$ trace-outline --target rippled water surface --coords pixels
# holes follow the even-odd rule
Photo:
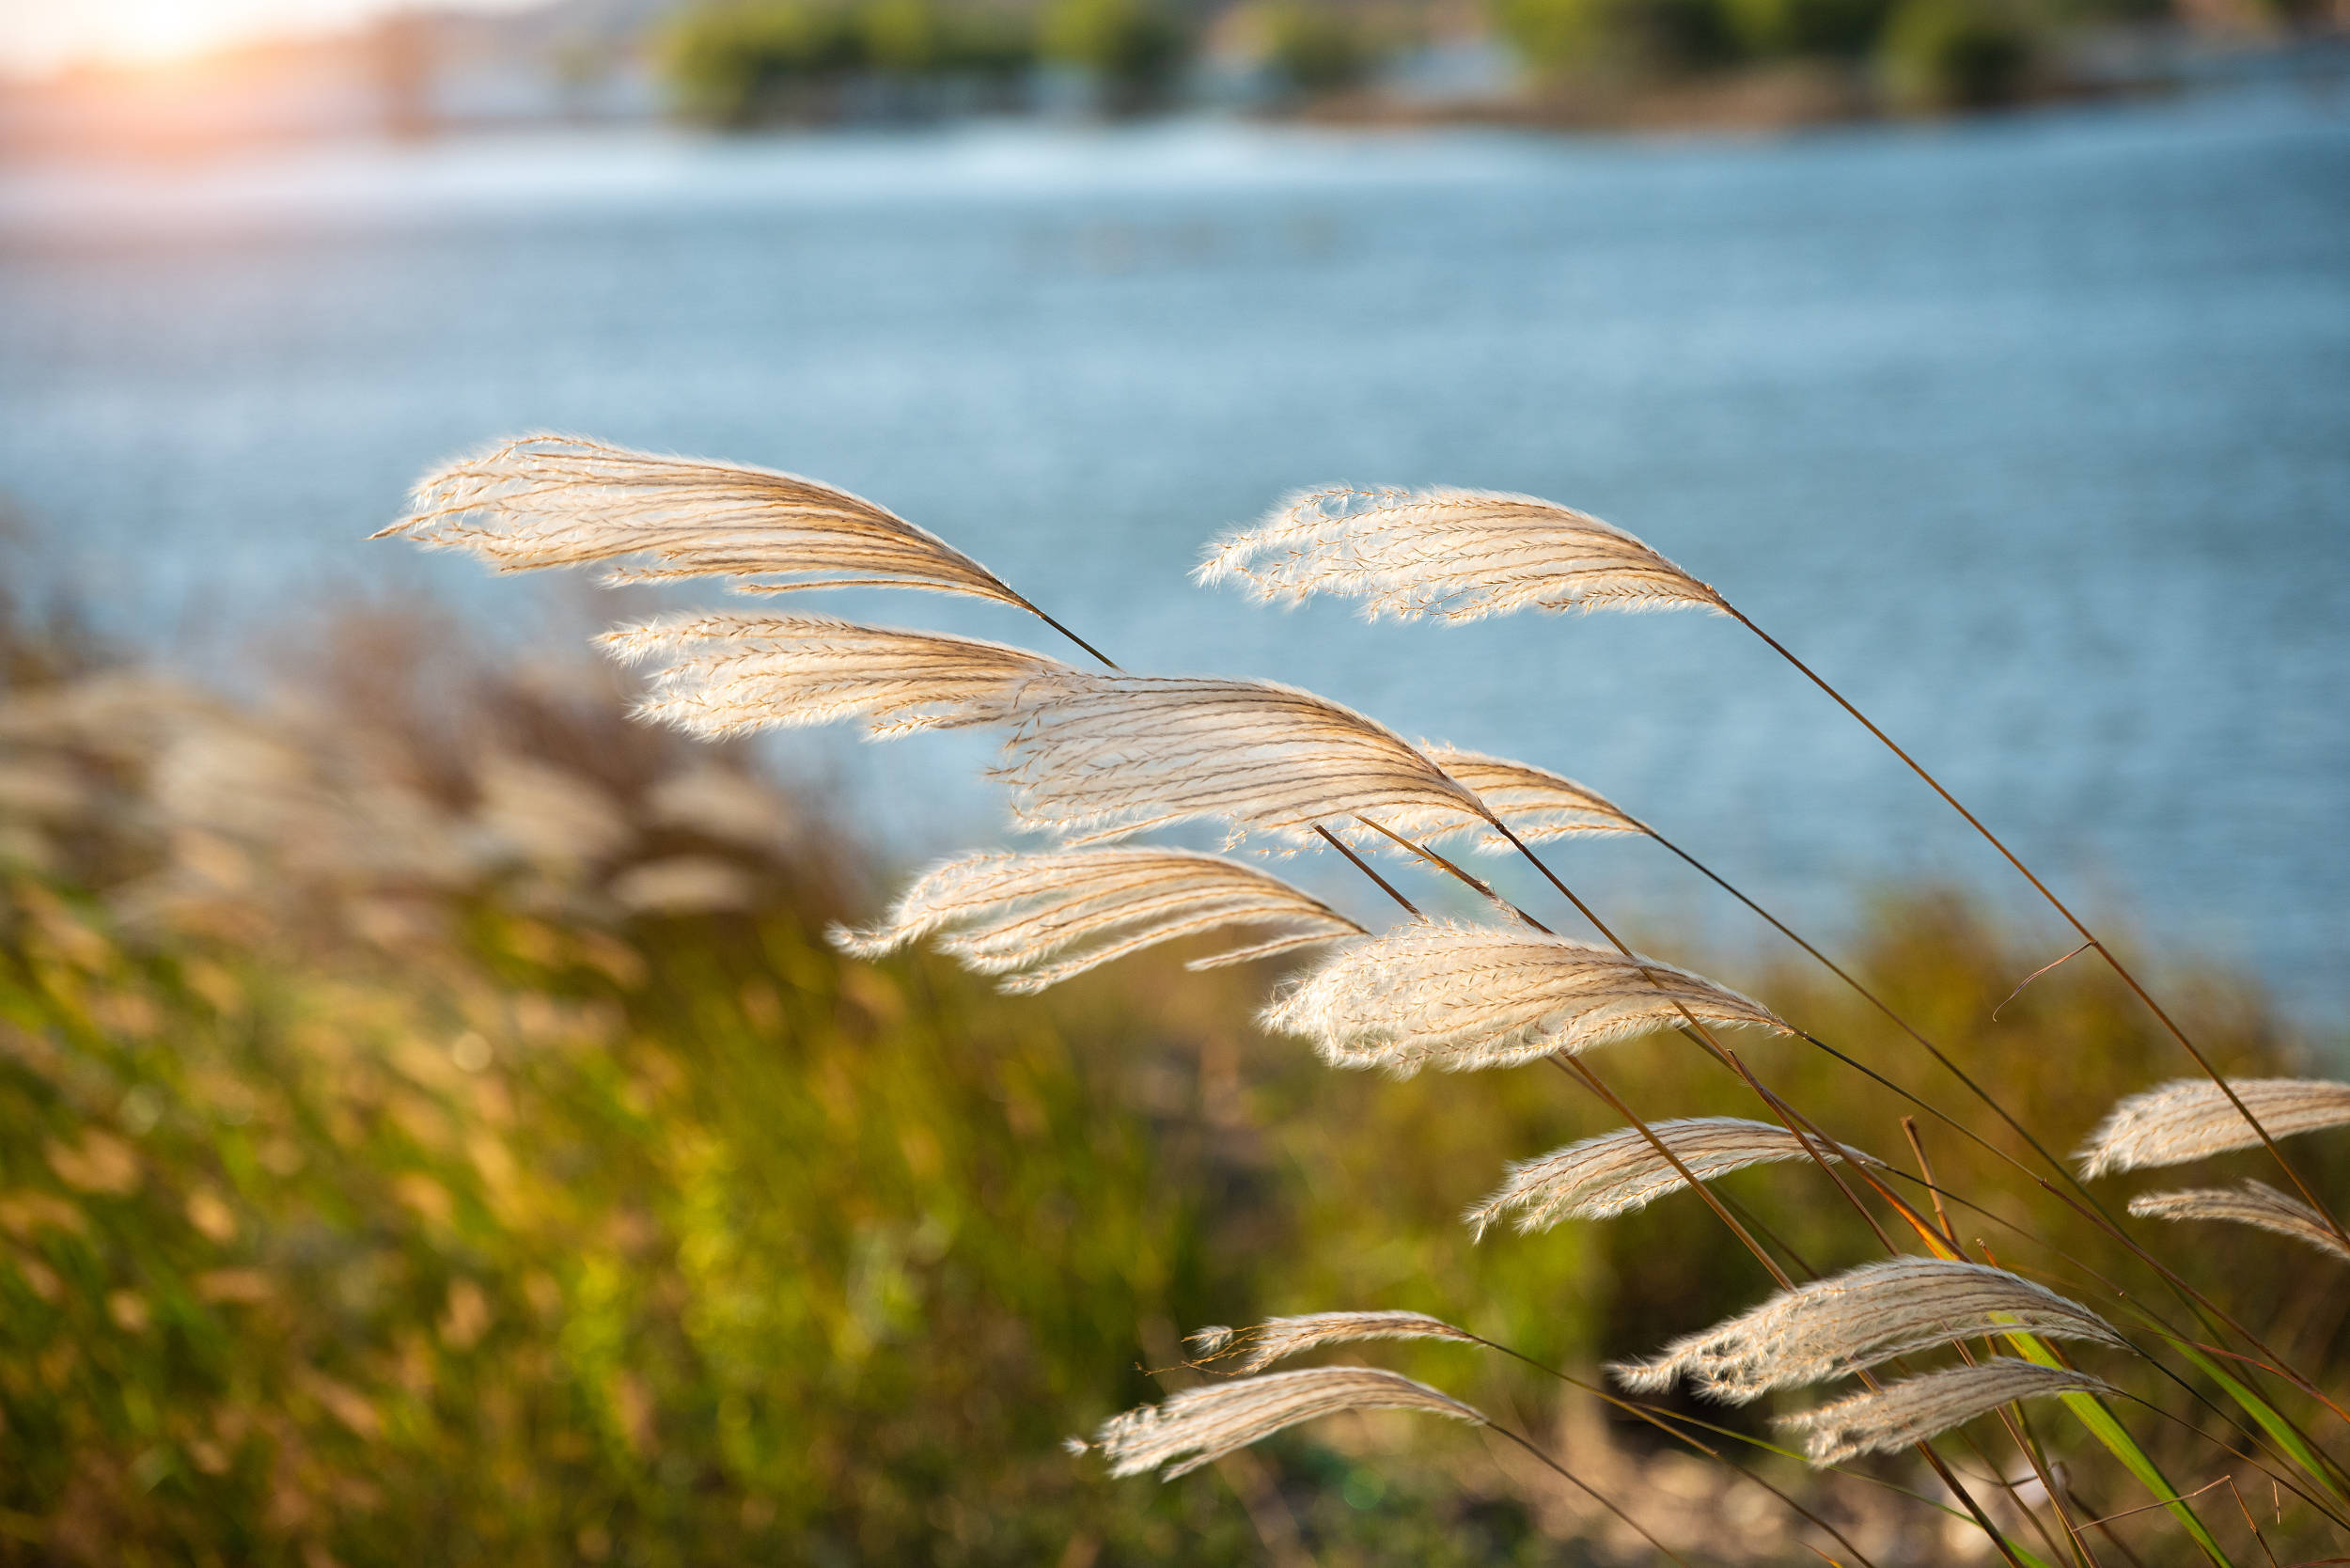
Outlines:
[[[2167,946],[2252,959],[2316,1012],[2350,999],[2350,744],[2343,720],[2350,603],[2350,110],[2275,93],[1926,130],[1871,130],[1756,143],[1318,135],[1192,125],[1106,135],[1000,130],[722,146],[671,139],[572,140],[302,155],[170,173],[0,172],[0,487],[56,539],[61,565],[118,629],[166,642],[281,619],[290,599],[340,587],[422,584],[510,625],[535,598],[525,585],[363,539],[427,463],[498,433],[543,426],[795,468],[865,491],[960,541],[1134,668],[1267,675],[1324,690],[1408,730],[1557,765],[1620,798],[1787,912],[1850,928],[1856,891],[1923,872],[2005,893],[2013,880],[1899,766],[1733,622],[1686,616],[1510,619],[1463,629],[1362,627],[1336,606],[1274,614],[1184,582],[1202,539],[1306,483],[1446,481],[1544,494],[1627,525],[1711,580],[1874,714],[2047,871]],[[974,742],[918,742],[843,760],[831,741],[795,737],[907,855],[996,831]],[[1562,857],[1616,906],[1746,939],[1671,864],[1611,845]],[[1049,635],[980,606],[840,597],[832,607],[1024,639]]]

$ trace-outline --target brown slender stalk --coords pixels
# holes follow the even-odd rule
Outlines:
[[[1684,1560],[1666,1546],[1628,1513],[1609,1499],[1568,1470],[1538,1445],[1506,1426],[1489,1422],[1485,1428],[1515,1444],[1532,1457],[1582,1491],[1635,1531],[1658,1552],[1683,1568],[1690,1568]]]
[[[1363,858],[1358,855],[1324,826],[1316,823],[1314,830],[1317,834],[1416,919],[1424,917],[1415,904],[1386,879]]]
[[[1574,1074],[1637,1130],[1703,1200],[1739,1241],[1762,1262],[1781,1289],[1794,1289],[1794,1280],[1723,1204],[1707,1184],[1700,1183],[1666,1143],[1578,1058],[1553,1055],[1550,1058]],[[1920,1442],[1916,1448],[1954,1497],[1958,1497],[1975,1521],[2013,1568],[2025,1568],[2015,1549],[1930,1443]],[[1782,1114],[1782,1120],[1817,1163],[1835,1177],[1830,1162],[1784,1114],[1784,1105],[1756,1082],[1693,1016],[1676,1003],[1687,1025],[1716,1056],[1733,1065],[1749,1084]],[[1496,819],[1495,823],[1625,957],[1634,956],[1593,912]],[[1857,1198],[1838,1180],[1839,1186],[1890,1251],[1890,1241]],[[1881,1387],[1872,1374],[1865,1371],[1858,1374],[1861,1383],[1873,1389]],[[1453,872],[1475,887],[1482,886],[1456,867]],[[1441,861],[1442,857],[1422,850],[1427,858]]]
[[[2192,1291],[2123,1230],[2094,1192],[2001,1104],[1942,1050],[1851,974],[1719,874],[1644,823],[1650,837],[1731,895],[1811,957],[1888,1018],[2007,1124],[2094,1212],[2108,1233],[2151,1268],[2209,1328],[2217,1320],[2273,1360],[2282,1358],[2201,1293]],[[1801,1034],[1807,1042],[1910,1102],[2044,1188],[2045,1180],[1943,1110],[1809,1033]],[[1938,1205],[1942,1191],[1929,1184]],[[2077,1211],[2082,1205],[2063,1199]]]
[[[1598,1097],[1636,1128],[1715,1212],[1728,1229],[1763,1265],[1782,1290],[1794,1288],[1793,1279],[1729,1211],[1706,1183],[1700,1182],[1665,1141],[1578,1058],[1554,1055],[1547,1058],[1578,1078]]]
[[[1787,1127],[1890,1250],[1890,1242],[1875,1219],[1844,1183],[1824,1153],[1812,1145],[1805,1132],[1794,1123],[1801,1119],[1749,1074],[1735,1054],[1723,1047],[1685,1008],[1675,1002],[1690,1032],[1718,1058],[1731,1066],[1770,1106]],[[2022,1568],[2022,1561],[2014,1548],[1929,1442],[1919,1442],[1918,1450],[2013,1568]],[[1496,819],[1494,825],[1592,925],[1623,957],[1636,957],[1597,914],[1542,861],[1506,824]],[[1787,1289],[1793,1282],[1762,1253],[1748,1234],[1717,1207],[1717,1211]],[[1881,1195],[1902,1211],[1907,1206],[1881,1184],[1875,1184]],[[1861,1383],[1873,1389],[1880,1385],[1866,1372],[1859,1373]],[[1650,1135],[1652,1142],[1671,1160],[1662,1142]],[[1674,1158],[1674,1164],[1687,1180],[1687,1170]],[[1912,1223],[1923,1228],[1911,1212]]]
[[[2065,1512],[2054,1480],[2024,1419],[2024,1403],[2019,1401],[2000,1409],[1999,1418],[2042,1484],[2052,1510],[2064,1529],[2077,1568],[2098,1568],[2095,1558]],[[1914,1117],[1904,1116],[1899,1120],[1904,1135],[1926,1183],[1936,1221],[1949,1247],[1961,1259],[1968,1255],[1942,1202],[1942,1194]],[[2011,1487],[2010,1496],[2038,1528],[2038,1520]],[[1976,1362],[1963,1342],[1956,1347],[1968,1365]],[[2042,1532],[2053,1554],[2058,1549],[2044,1529]],[[1996,1346],[1986,1338],[1986,1351],[1996,1355]]]
[[[1953,1059],[1849,972],[1733,885],[1646,823],[1640,824],[1649,837],[1734,898],[1820,964],[1889,1020],[2006,1123],[2081,1200],[2052,1193],[2078,1212],[2085,1202],[2102,1228],[2154,1272],[2209,1329],[2223,1325],[2272,1360],[2282,1358],[2233,1317],[2170,1271],[2124,1230],[2093,1192],[2020,1121]],[[1941,1108],[1806,1031],[1801,1038],[1921,1109],[2045,1189],[2046,1180]],[[1974,1208],[2024,1235],[2016,1225],[1968,1202]],[[1938,1201],[1942,1189],[1929,1186]],[[2307,1388],[2307,1379],[2288,1377]],[[2119,1287],[2104,1281],[2120,1295]]]
[[[1688,1035],[1698,1043],[1740,1076],[1757,1095],[1763,1099],[1781,1121],[1805,1148],[1814,1160],[1838,1186],[1847,1200],[1877,1236],[1881,1244],[1885,1246],[1888,1252],[1893,1250],[1891,1242],[1874,1217],[1861,1202],[1833,1166],[1811,1141],[1813,1134],[1817,1136],[1823,1143],[1830,1143],[1834,1141],[1813,1124],[1810,1123],[1808,1119],[1804,1118],[1784,1101],[1771,1091],[1757,1079],[1735,1054],[1720,1044],[1697,1020],[1688,1016],[1685,1010],[1682,1010],[1685,1023],[1682,1032]],[[1860,1070],[1872,1078],[1894,1090],[1907,1099],[1935,1115],[1940,1120],[1953,1126],[1978,1143],[1997,1153],[2008,1163],[2025,1174],[2031,1177],[2041,1186],[2062,1199],[2063,1195],[2055,1193],[2044,1178],[2040,1178],[2023,1167],[2011,1156],[1987,1142],[1942,1111],[1887,1080],[1839,1052],[1808,1034],[1801,1036],[1816,1046],[1825,1050]],[[1496,825],[1515,843],[1520,852],[1563,894],[1584,914],[1597,931],[1622,953],[1628,957],[1634,956],[1624,945],[1596,914],[1559,878],[1550,870],[1545,864],[1512,834],[1506,826],[1496,822]],[[1775,1262],[1756,1244],[1748,1229],[1724,1208],[1722,1201],[1717,1196],[1711,1193],[1710,1188],[1706,1188],[1691,1181],[1691,1185],[1700,1187],[1700,1191],[1716,1213],[1740,1239],[1773,1273],[1775,1277],[1784,1281],[1785,1278],[1783,1271],[1778,1270]],[[1936,1244],[1938,1238],[1936,1230],[1926,1222],[1915,1210],[1903,1201],[1870,1172],[1863,1168],[1859,1173],[1878,1193],[1887,1201],[1924,1238],[1928,1240],[1930,1246]],[[1472,877],[1434,852],[1422,849],[1390,833],[1390,838],[1395,838],[1407,848],[1420,854],[1422,857],[1449,870],[1467,885],[1490,897],[1495,897],[1488,886],[1478,879]],[[1615,1107],[1631,1121],[1637,1125],[1665,1157],[1676,1167],[1684,1176],[1684,1181],[1689,1181],[1689,1175],[1687,1171],[1672,1154],[1653,1134],[1648,1132],[1644,1124],[1620,1101],[1611,1101]],[[2143,1256],[2168,1279],[2175,1279],[2167,1269],[2162,1268],[2158,1262],[2143,1252],[2130,1238],[2121,1234],[2118,1227],[2107,1220],[2106,1229],[2123,1240],[2125,1246]],[[1964,1496],[1964,1488],[1959,1485],[1955,1477],[1947,1470],[1938,1457],[1927,1450],[1927,1456],[1937,1471],[1952,1488],[1955,1495]],[[1939,1210],[1939,1188],[1929,1179],[1926,1184],[1936,1195],[1935,1200],[1941,1223],[1939,1229],[1941,1232],[1950,1232],[1946,1213]],[[2227,1320],[2230,1325],[2246,1338],[2248,1341],[2257,1345],[2258,1341],[2246,1330],[2231,1318]],[[1955,1255],[1965,1256],[1964,1248],[1958,1246],[1954,1238],[1953,1232],[1950,1239],[1940,1244],[1950,1247]],[[1982,1514],[1980,1509],[1974,1508],[1970,1497],[1966,1499],[1979,1521],[1989,1528],[1987,1517]],[[1921,1043],[1925,1044],[1929,1050],[1933,1050],[1939,1059],[1941,1053],[1934,1048],[1930,1042],[1924,1041],[1922,1036],[1918,1036]],[[2003,1552],[2007,1549],[2005,1542],[1993,1529],[1992,1534],[2001,1546]],[[2057,1165],[2059,1170],[2069,1177],[2070,1173],[2066,1171],[2060,1162],[2055,1162],[2051,1157],[2051,1163]],[[1526,918],[1529,924],[1540,925],[1529,916],[1526,916],[1520,911],[1521,917]],[[1998,1481],[2002,1487],[2012,1491],[2013,1489],[2001,1476]],[[1996,1474],[1998,1466],[1991,1466],[1986,1456],[1985,1463],[1987,1467]],[[2179,1380],[2165,1368],[2159,1368],[2168,1375],[2171,1376],[2174,1382]],[[2196,1394],[2199,1402],[2209,1405],[2210,1402]],[[2077,1210],[2081,1206],[2076,1203],[2071,1203],[2070,1200],[2063,1200]],[[1816,949],[1810,949],[1808,944],[1801,944],[1817,956]],[[2266,1352],[2266,1347],[2259,1346],[2267,1354],[2273,1356],[2274,1352]],[[2029,1517],[2031,1513],[2029,1509],[2022,1510]],[[2001,1109],[1994,1102],[1992,1107],[1996,1110]],[[2195,1299],[2201,1299],[2199,1293],[2195,1293]],[[2296,1486],[2292,1488],[2300,1494],[2301,1489]],[[1747,902],[1752,908],[1751,901],[1745,901],[1742,895],[1742,902]],[[2094,1199],[2091,1196],[2090,1202],[2094,1203]],[[2035,1528],[2039,1528],[2037,1520],[2034,1520]],[[1863,1382],[1869,1381],[1864,1373]],[[1797,1121],[1802,1121],[1804,1125],[1798,1126]],[[2049,1479],[2044,1477],[2044,1484]],[[2067,1520],[2068,1530],[2072,1528]],[[2189,1388],[2190,1395],[2196,1392]],[[2189,1300],[2189,1305],[2193,1306],[2193,1300]],[[1889,1014],[1890,1009],[1884,1009]],[[1988,1103],[1989,1096],[1983,1096]],[[2234,1457],[2243,1458],[2239,1453]],[[2043,1150],[2044,1157],[2048,1157]],[[1575,1063],[1578,1068],[1583,1064]],[[1953,1064],[1952,1071],[1957,1071]],[[2000,1110],[2003,1117],[2006,1113]],[[2030,1135],[2026,1134],[2028,1140]],[[1375,827],[1377,823],[1370,823]],[[1787,933],[1792,937],[1794,933]],[[1795,938],[1799,943],[1801,938]],[[1978,1089],[1978,1094],[1982,1092]],[[2266,1466],[2261,1466],[2264,1471]],[[2302,1494],[2306,1498],[2307,1493]],[[1805,1131],[1808,1126],[1810,1132]],[[2183,1285],[2183,1281],[2176,1282]],[[1836,967],[1830,964],[1831,968]],[[1883,1004],[1879,1003],[1881,1009]],[[1588,1069],[1583,1070],[1588,1073]]]
[[[1838,1529],[1760,1475],[1731,1463],[1718,1450],[1662,1419],[1675,1413],[1659,1411],[1546,1364],[1510,1346],[1471,1333],[1469,1340],[1509,1356],[1631,1415],[1725,1467],[1734,1475],[1762,1487],[1795,1513],[1837,1542],[1865,1568],[1876,1568],[1872,1561]]]
[[[2280,1168],[2346,1247],[2350,1247],[2350,1232],[2323,1202],[2216,1067],[2106,944],[2011,849],[1914,758],[1798,657],[1725,601],[1723,608],[1825,693],[1905,764],[1989,843],[2104,960],[2230,1100]]]

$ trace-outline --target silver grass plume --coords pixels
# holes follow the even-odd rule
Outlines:
[[[1833,1466],[1864,1454],[1898,1451],[1922,1442],[2013,1401],[2070,1393],[2112,1394],[2118,1392],[2101,1380],[2070,1369],[2043,1366],[2013,1358],[1995,1357],[1974,1365],[1950,1368],[1855,1395],[1804,1413],[1780,1419],[1776,1424],[1803,1435],[1807,1456],[1814,1466]]]
[[[1383,1069],[1404,1077],[1430,1064],[1452,1071],[1512,1066],[1554,1053],[1571,1054],[1682,1023],[1681,1007],[1702,1023],[1794,1031],[1761,1004],[1682,969],[1547,933],[1443,921],[1421,921],[1338,945],[1312,971],[1281,992],[1259,1017],[1267,1028],[1311,1040],[1333,1065]]]
[[[667,656],[635,708],[636,713],[708,738],[860,718],[870,737],[989,723],[1007,717],[1010,698],[1031,681],[1067,669],[1058,659],[1010,645],[932,633],[862,625],[828,617],[723,612],[689,612],[616,628],[596,639],[615,657],[634,663]]]
[[[932,868],[906,890],[881,923],[868,930],[833,929],[834,945],[859,957],[875,958],[947,927],[962,927],[936,944],[978,972],[1005,976],[1006,991],[1035,992],[1102,964],[1175,938],[1231,924],[1273,926],[1278,935],[1190,962],[1190,969],[1244,962],[1365,930],[1315,898],[1256,868],[1215,855],[1176,850],[1109,848],[1027,855],[996,853],[967,855]]]
[[[1686,1181],[1639,1129],[1624,1127],[1511,1166],[1504,1184],[1463,1215],[1478,1236],[1512,1210],[1519,1233],[1532,1233],[1569,1219],[1599,1219],[1632,1212],[1686,1186]],[[1783,1126],[1734,1118],[1695,1118],[1657,1121],[1649,1128],[1699,1181],[1708,1181],[1752,1166],[1810,1157],[1805,1143]],[[1840,1147],[1822,1150],[1829,1160],[1852,1155],[1871,1164],[1881,1164],[1873,1156]]]
[[[657,455],[561,435],[537,434],[509,441],[428,475],[415,489],[412,514],[375,536],[402,534],[427,546],[468,550],[502,572],[638,558],[609,572],[606,582],[646,582],[713,574],[752,579],[736,585],[744,591],[776,592],[812,588],[885,587],[961,593],[1028,608],[1027,603],[976,560],[873,502],[816,480],[747,465]]]
[[[1755,1309],[1672,1343],[1654,1358],[1609,1367],[1625,1388],[1659,1392],[1685,1374],[1701,1393],[1730,1403],[1747,1403],[1774,1389],[1825,1381],[1954,1339],[2019,1332],[2129,1347],[2107,1321],[2088,1308],[2007,1271],[1967,1262],[1905,1257],[1872,1263],[1780,1293]]]
[[[1641,610],[1694,606],[1720,611],[1724,603],[1716,592],[1634,536],[1588,514],[1531,496],[1442,487],[1421,490],[1336,488],[1294,494],[1255,525],[1215,541],[1193,576],[1205,586],[1237,579],[1260,601],[1292,603],[1324,592],[1359,600],[1365,619],[1437,617],[1457,622],[1531,606],[1555,611],[1609,608]]]
[[[2120,1171],[2184,1163],[2221,1152],[2260,1146],[2259,1136],[2217,1085],[2208,1079],[2178,1079],[2119,1101],[2076,1153],[2083,1175],[2091,1178]],[[2243,1104],[2275,1137],[2350,1124],[2350,1083],[2311,1079],[2246,1078],[2227,1081]]]
[[[1071,1448],[1098,1448],[1110,1464],[1112,1476],[1126,1477],[1159,1469],[1163,1480],[1173,1480],[1296,1423],[1346,1412],[1384,1408],[1417,1410],[1483,1425],[1490,1424],[1480,1411],[1434,1388],[1386,1370],[1358,1367],[1327,1367],[1280,1372],[1202,1386],[1175,1392],[1157,1405],[1143,1405],[1104,1421],[1089,1446],[1073,1440]]]
[[[2350,1259],[2350,1248],[2345,1248],[2323,1216],[2309,1205],[2258,1181],[2247,1180],[2239,1187],[2181,1190],[2139,1195],[2129,1201],[2128,1211],[2134,1217],[2222,1220],[2257,1227],[2297,1239],[2339,1258]]]
[[[1112,675],[1061,669],[1023,688],[1004,763],[993,772],[1010,788],[1012,814],[1022,825],[1098,840],[1194,819],[1222,819],[1237,839],[1252,832],[1301,842],[1320,820],[1411,808],[1446,821],[1468,823],[1492,821],[1477,798],[1394,732],[1352,709],[1296,688],[1260,681]]]
[[[1330,1344],[1399,1340],[1439,1340],[1480,1344],[1476,1336],[1427,1314],[1405,1310],[1343,1311],[1273,1318],[1243,1330],[1216,1327],[1200,1330],[1187,1338],[1186,1344],[1199,1360],[1241,1357],[1230,1371],[1242,1374],[1255,1373],[1285,1357]]]
[[[1520,840],[1530,843],[1582,834],[1651,832],[1647,826],[1596,792],[1559,775],[1523,763],[1424,741],[1419,749],[1449,777],[1478,794],[1488,809],[1507,823]],[[1476,834],[1474,848],[1481,854],[1507,854],[1515,848],[1501,833],[1455,815],[1406,808],[1383,814],[1382,824],[1401,837],[1423,842],[1465,831]]]

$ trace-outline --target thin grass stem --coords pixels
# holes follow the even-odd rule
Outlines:
[[[2350,1233],[2319,1198],[2259,1121],[2209,1059],[2113,952],[2013,851],[1929,772],[1819,674],[1726,601],[1722,607],[1856,720],[1919,777],[2009,862],[2106,962],[2229,1099],[2312,1208],[2323,1216],[2345,1247],[2350,1247]]]

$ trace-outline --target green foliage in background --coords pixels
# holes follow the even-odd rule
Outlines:
[[[1250,18],[1261,36],[1266,63],[1292,91],[1309,97],[1346,91],[1363,86],[1381,63],[1386,51],[1370,20],[1354,8],[1308,0],[1287,0],[1259,8]]]
[[[1189,52],[1189,39],[1182,24],[1156,0],[1048,0],[1040,24],[1040,43],[1046,58],[1090,72],[1105,85],[1107,106],[1120,111],[1145,107],[1161,98]]]
[[[481,906],[431,969],[284,967],[265,957],[125,945],[86,900],[21,878],[10,886],[0,1017],[0,1528],[57,1561],[433,1562],[1253,1562],[1262,1548],[1230,1481],[1108,1482],[1058,1439],[1155,1392],[1136,1366],[1167,1364],[1185,1328],[1333,1306],[1409,1306],[1469,1324],[1542,1359],[1584,1367],[1747,1304],[1764,1287],[1686,1200],[1609,1224],[1469,1244],[1455,1215],[1520,1157],[1606,1125],[1543,1070],[1396,1084],[1335,1074],[1247,1037],[1250,988],[1147,965],[1050,1004],[1007,1000],[921,961],[877,971],[838,960],[798,915],[646,921],[614,933]],[[2106,988],[2051,986],[2024,1021],[1982,1031],[1982,1004],[2018,961],[1962,917],[1929,903],[1888,914],[1872,968],[1986,1075],[2039,1073],[2041,1121],[2076,1129],[2169,1065]],[[1309,1430],[1266,1449],[1277,1501],[1318,1544],[1378,1562],[1512,1561],[1540,1543],[1471,1437],[1416,1434],[1454,1465],[1337,1447]],[[1723,1184],[1822,1269],[1862,1260],[1824,1181],[1748,1172]],[[1559,1399],[1541,1379],[1436,1345],[1380,1356],[1493,1407],[1538,1414]],[[1654,1114],[1744,1109],[1658,1040],[1619,1054],[1618,1086]],[[1794,1057],[1777,1076],[1860,1144],[1900,1153],[1890,1120],[1858,1116],[1849,1079]],[[2342,1300],[2307,1277],[2274,1305],[2342,1356]],[[2277,1240],[2217,1234],[2205,1284]],[[2257,1023],[2232,1042],[2239,1064],[2264,1061]],[[1963,1150],[1938,1141],[1948,1179],[1976,1176]]]
[[[1866,55],[1879,40],[1891,8],[1891,0],[1729,0],[1731,22],[1742,49],[1757,56],[1819,56],[1849,58]]]
[[[946,6],[934,0],[866,0],[861,5],[817,0],[707,0],[671,18],[660,39],[660,66],[682,111],[703,122],[738,129],[777,119],[827,118],[843,81],[864,73],[897,78],[977,80],[1001,90],[1037,58],[1033,24],[1026,11],[989,6]]]
[[[1884,48],[1884,68],[1895,101],[1913,109],[1938,110],[1979,109],[2013,102],[2022,92],[2032,60],[2032,37],[2025,25],[1993,0],[1904,0],[1888,31]]]
[[[1552,79],[1606,77],[1632,79],[1676,74],[1725,63],[1734,56],[1737,39],[1724,0],[1493,0],[1494,17],[1500,31],[1537,73]]]

